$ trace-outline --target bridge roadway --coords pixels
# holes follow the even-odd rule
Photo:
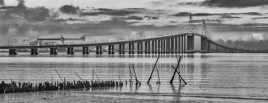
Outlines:
[[[27,49],[31,50],[31,55],[37,55],[39,54],[39,50],[37,49],[46,48],[50,49],[50,55],[57,55],[58,53],[58,49],[61,48],[67,48],[66,50],[68,55],[73,55],[76,47],[81,47],[82,49],[82,54],[87,55],[91,52],[90,47],[95,49],[96,54],[102,54],[105,50],[102,48],[108,48],[108,54],[115,54],[116,52],[119,54],[126,54],[127,51],[129,55],[130,54],[158,54],[158,53],[162,54],[187,53],[199,52],[206,53],[220,52],[225,53],[234,53],[251,52],[255,52],[248,50],[228,47],[217,43],[208,38],[207,37],[200,34],[194,33],[181,33],[183,34],[170,35],[158,37],[135,40],[118,41],[114,42],[93,43],[87,44],[73,44],[55,45],[33,46],[0,46],[0,49],[8,49],[9,51],[9,55],[17,55],[18,50],[21,49]]]

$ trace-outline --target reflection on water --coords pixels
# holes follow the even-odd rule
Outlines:
[[[159,68],[161,84],[159,85],[155,83],[158,80],[156,72],[153,75],[151,84],[146,84],[157,56],[137,56],[133,57],[123,56],[118,56],[110,57],[108,56],[98,57],[27,57],[23,56],[19,57],[0,57],[0,79],[7,81],[13,80],[18,81],[27,81],[38,82],[46,80],[56,81],[60,80],[59,76],[59,75],[67,79],[68,80],[77,80],[82,79],[93,80],[130,80],[129,66],[134,64],[138,80],[142,82],[142,86],[137,86],[129,84],[120,89],[87,91],[72,90],[74,91],[56,91],[32,93],[24,93],[0,95],[0,100],[7,101],[24,101],[25,100],[29,102],[38,101],[49,101],[57,103],[62,98],[68,100],[68,97],[76,98],[85,96],[89,98],[94,91],[94,96],[98,96],[99,98],[91,97],[91,101],[95,98],[99,103],[98,99],[102,98],[115,98],[121,102],[126,100],[123,98],[135,98],[131,101],[143,100],[145,101],[160,100],[163,102],[176,102],[180,101],[184,102],[199,101],[203,102],[210,101],[223,101],[238,102],[242,101],[265,102],[268,96],[268,68],[268,54],[196,54],[192,55],[184,55],[182,61],[182,65],[180,66],[181,74],[188,83],[190,85],[180,86],[177,76],[174,85],[170,85],[169,82],[173,72],[172,65],[176,65],[177,59],[175,55],[169,56],[161,56],[157,68]],[[83,99],[84,101],[88,102],[88,99]],[[55,71],[55,70],[59,72],[58,76]]]

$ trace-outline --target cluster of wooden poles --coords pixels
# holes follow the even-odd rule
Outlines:
[[[63,79],[57,70],[55,70],[61,81],[47,81],[35,83],[31,82],[20,82],[12,81],[8,83],[4,82],[3,80],[0,84],[0,93],[10,93],[29,92],[45,91],[56,90],[63,90],[82,89],[107,89],[118,88],[122,88],[125,83],[126,86],[129,81],[131,86],[132,85],[136,85],[137,87],[141,86],[141,82],[138,79],[135,69],[134,65],[129,65],[129,73],[130,79],[125,81],[123,80],[93,80],[85,80],[82,78],[77,74],[77,76],[81,79],[77,81],[66,81],[65,78]],[[177,61],[177,65],[171,67],[175,70],[170,81],[170,84],[172,84],[177,73],[180,84],[182,84],[181,82],[182,80],[185,85],[187,85],[187,83],[182,77],[180,74],[180,70],[179,69],[182,56]],[[147,82],[149,84],[153,74],[156,69],[158,76],[158,81],[155,83],[160,84],[160,79],[158,67],[157,70],[156,67],[160,57],[159,55],[154,65],[151,73]],[[93,77],[94,79],[95,72],[94,70],[93,73]]]
[[[28,92],[44,91],[57,90],[62,90],[81,89],[105,89],[118,88],[122,88],[124,84],[124,81],[115,81],[111,80],[103,81],[96,81],[98,80],[92,81],[88,81],[84,80],[86,81],[60,81],[62,82],[54,81],[48,81],[36,83],[30,82],[18,82],[12,81],[9,83],[5,83],[3,80],[0,84],[0,93],[11,93]]]
[[[172,84],[173,84],[173,82],[177,73],[178,77],[180,85],[181,85],[183,81],[184,85],[187,85],[187,83],[183,78],[180,73],[180,66],[182,58],[180,55],[179,58],[178,58],[176,66],[172,66],[172,67],[174,70],[172,77],[173,78],[171,78],[169,83]],[[157,80],[156,84],[160,84],[160,77],[158,67],[157,69],[156,66],[160,58],[160,55],[158,55],[158,57],[154,65],[148,80],[147,79],[147,84],[150,84],[150,82],[152,78],[153,74],[156,68],[157,75],[158,77],[158,82]]]

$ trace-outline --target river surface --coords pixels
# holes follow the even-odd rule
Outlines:
[[[1,56],[0,59],[0,79],[7,82],[12,80],[17,81],[28,81],[37,82],[49,80],[54,81],[60,80],[59,75],[66,80],[77,80],[82,79],[93,80],[129,80],[129,66],[134,65],[137,76],[142,83],[140,87],[129,85],[127,85],[122,88],[99,90],[79,90],[57,91],[40,92],[20,93],[0,94],[0,103],[106,103],[110,102],[121,103],[138,103],[142,102],[161,103],[165,102],[170,103],[193,103],[191,102],[203,103],[264,103],[268,102],[268,54],[221,54],[203,54],[183,55],[182,61],[180,67],[180,71],[182,76],[189,84],[180,86],[176,76],[173,86],[168,83],[172,76],[173,72],[172,66],[176,66],[178,56],[172,55],[161,56],[159,62],[156,67],[159,71],[161,85],[155,83],[158,79],[157,72],[154,73],[150,85],[146,83],[156,60],[158,56],[136,56],[132,57],[126,56],[105,56],[97,57],[92,55],[87,57],[79,56],[64,56],[52,57],[42,56],[38,57],[20,56],[15,57]],[[58,70],[59,76],[56,72]]]

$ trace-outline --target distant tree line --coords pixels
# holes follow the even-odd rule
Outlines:
[[[241,40],[229,40],[225,41],[221,39],[217,40],[218,43],[223,44],[229,47],[235,47],[247,49],[256,50],[268,50],[268,40],[247,40],[249,41]]]

